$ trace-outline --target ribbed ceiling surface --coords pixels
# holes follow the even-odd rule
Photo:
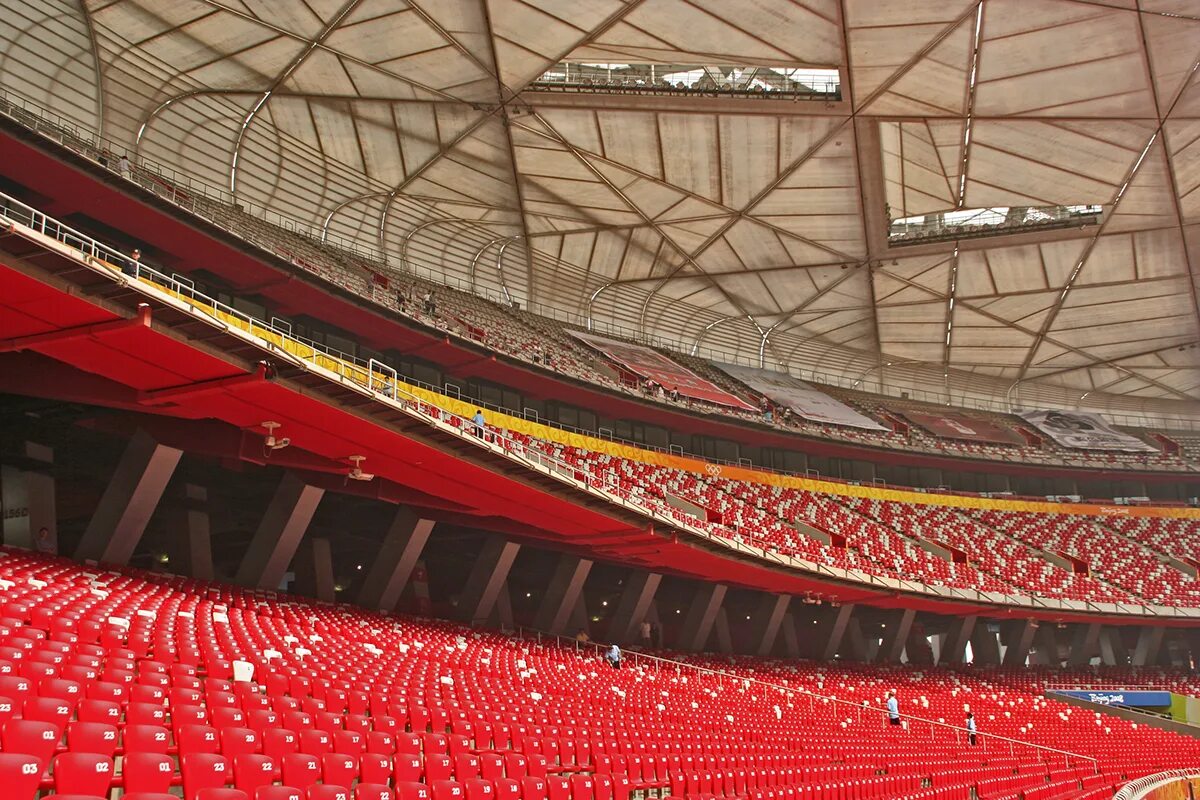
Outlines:
[[[384,249],[391,261],[415,226],[440,218],[482,221],[431,226],[412,238],[413,259],[465,281],[475,259],[478,284],[595,320],[756,360],[765,335],[764,361],[872,387],[880,382],[1001,396],[1017,383],[1019,394],[1118,409],[1190,408],[1200,388],[1195,262],[1200,253],[1200,12],[1194,0],[545,0],[85,0],[0,1],[0,82],[142,154],[333,234]],[[600,63],[713,64],[839,69],[841,101],[555,93],[529,89],[532,80],[561,60]],[[962,208],[1103,204],[1104,224],[1018,240],[1008,237],[898,249],[886,246],[886,219]],[[518,235],[505,250],[502,274],[492,264],[500,244]]]

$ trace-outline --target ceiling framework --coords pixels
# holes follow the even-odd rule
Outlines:
[[[600,0],[578,5],[532,0],[204,0],[167,4],[147,0],[0,0],[0,84],[107,135],[134,153],[232,191],[241,204],[271,208],[328,235],[377,249],[395,266],[403,245],[410,263],[459,281],[687,349],[871,390],[1066,404],[1120,411],[1194,415],[1200,393],[1200,329],[1196,261],[1200,256],[1200,16],[1188,0],[786,0]],[[563,61],[590,64],[710,64],[839,70],[840,101],[538,91],[535,79]],[[887,219],[969,208],[1103,205],[1100,226],[888,248]],[[476,269],[481,253],[497,253],[496,269]]]

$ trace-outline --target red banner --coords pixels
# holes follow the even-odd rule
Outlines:
[[[737,397],[652,349],[579,332],[571,331],[571,335],[606,355],[635,373],[659,384],[667,391],[674,389],[682,395],[716,404],[753,411],[755,407]]]
[[[915,424],[935,435],[944,438],[1005,444],[1023,445],[1024,441],[1016,432],[1006,427],[957,413],[949,412],[938,414],[904,411],[902,415]]]

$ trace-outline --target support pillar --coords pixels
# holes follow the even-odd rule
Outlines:
[[[210,516],[207,505],[208,497],[206,487],[187,483],[183,488],[183,509],[179,515],[178,528],[182,535],[173,537],[174,550],[171,554],[172,572],[201,580],[214,580],[214,572],[211,541]]]
[[[499,594],[504,586],[513,563],[520,549],[519,543],[496,537],[486,540],[468,578],[459,600],[458,611],[462,619],[472,624],[483,623],[490,616]]]
[[[334,602],[336,598],[334,572],[332,562],[332,553],[329,539],[322,537],[312,537],[300,544],[296,555],[294,571],[296,578],[294,592],[325,602]]]
[[[657,573],[647,573],[635,571],[625,580],[625,587],[619,600],[610,625],[610,637],[613,642],[626,643],[631,641],[637,626],[645,617],[663,576]]]
[[[558,635],[565,633],[569,621],[582,593],[587,578],[593,565],[593,561],[575,556],[564,554],[561,555],[548,584],[545,595],[540,601],[540,606],[534,620],[534,628]]]
[[[137,546],[182,455],[182,451],[159,444],[146,432],[139,429],[128,443],[88,524],[74,555],[75,560],[91,560],[118,565],[127,564]]]
[[[292,473],[286,473],[280,482],[267,508],[235,576],[235,584],[251,588],[278,589],[325,491],[309,485]]]
[[[978,665],[999,666],[1002,659],[998,632],[990,628],[988,624],[977,624],[970,638],[973,656],[973,663]]]
[[[695,593],[685,615],[677,644],[678,649],[686,651],[703,651],[728,588],[722,584],[702,584]]]
[[[358,605],[388,612],[395,609],[435,525],[433,521],[420,518],[407,507],[401,506],[397,510],[376,556],[368,569],[356,598]]]
[[[727,610],[723,607],[718,609],[714,625],[714,634],[716,642],[716,651],[722,653],[730,655],[733,651],[732,639]]]
[[[56,486],[54,476],[46,472],[25,470],[3,465],[0,469],[0,509],[3,513],[3,543],[8,546],[32,549],[48,553],[57,553]],[[24,442],[23,453],[26,458],[45,463],[48,469],[53,463],[53,451],[50,447],[32,442]],[[39,535],[44,529],[45,535]]]
[[[784,621],[784,655],[790,658],[800,658],[800,640],[796,633],[796,614],[784,614]]]
[[[1001,639],[1005,648],[1003,656],[1003,665],[1007,667],[1020,667],[1026,665],[1038,626],[1034,620],[1014,620],[1001,626]]]
[[[832,661],[839,652],[855,607],[854,604],[843,604],[835,610],[824,649],[821,654],[821,661]]]
[[[782,626],[784,655],[788,658],[797,659],[801,658],[801,653],[797,631],[797,623],[795,615],[791,613],[785,614]]]
[[[1096,623],[1078,624],[1072,634],[1071,648],[1068,659],[1068,664],[1072,666],[1085,666],[1089,664],[1093,654],[1098,651],[1099,645],[1100,625]]]
[[[1108,626],[1101,629],[1099,639],[1101,663],[1108,666],[1128,665],[1129,661],[1129,654],[1122,638],[1120,628]]]
[[[884,663],[899,663],[905,649],[916,613],[914,609],[905,609],[897,611],[890,620],[875,660]]]
[[[489,620],[489,624],[503,631],[510,631],[515,630],[514,616],[512,606],[512,591],[507,579],[497,595]]]
[[[755,612],[753,622],[752,642],[757,642],[756,653],[760,656],[768,656],[773,651],[778,634],[786,615],[791,599],[790,595],[764,595],[761,599]]]
[[[978,618],[974,614],[956,618],[952,621],[943,650],[940,654],[939,663],[964,663],[966,646],[969,642]]]
[[[1051,622],[1038,626],[1035,639],[1037,645],[1036,652],[1031,658],[1031,663],[1046,666],[1061,666],[1062,661],[1059,652],[1058,646],[1057,627]]]
[[[843,641],[843,654],[848,649],[850,659],[855,661],[868,662],[872,660],[878,648],[878,642],[869,642],[864,635],[860,619],[853,616],[849,621]]]
[[[1164,628],[1147,626],[1140,629],[1132,661],[1133,666],[1144,666],[1156,664],[1158,660],[1159,652],[1161,648],[1164,632]]]

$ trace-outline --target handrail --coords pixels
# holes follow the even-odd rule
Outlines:
[[[241,335],[262,350],[338,383],[343,383],[377,401],[388,404],[439,429],[581,489],[599,493],[602,498],[669,528],[679,530],[733,551],[832,579],[869,585],[890,592],[908,592],[948,599],[1081,611],[1077,604],[1021,594],[999,595],[978,590],[925,584],[894,575],[876,574],[814,562],[781,550],[771,542],[737,531],[726,537],[697,524],[682,512],[669,506],[658,508],[634,500],[641,492],[623,492],[616,475],[588,473],[539,449],[529,447],[500,429],[493,429],[488,440],[468,432],[476,429],[473,420],[446,410],[408,389],[393,369],[371,359],[364,360],[291,333],[286,327],[263,321],[196,290],[190,279],[157,271],[1,192],[0,216],[10,220],[10,231],[17,232],[18,224],[49,241],[40,244],[60,243],[68,248],[67,257],[76,258],[95,271],[233,335]],[[1128,605],[1146,615],[1179,614],[1178,609]],[[26,217],[14,219],[14,212],[24,208]],[[1101,610],[1092,603],[1084,603],[1084,610]],[[878,563],[879,570],[887,572],[889,567]]]
[[[316,245],[326,245],[371,262],[386,270],[386,254],[377,249],[365,247],[358,241],[328,234],[327,225],[315,227],[232,195],[184,173],[160,165],[138,154],[132,177],[149,177],[153,185],[142,185],[187,212],[200,217],[257,246],[262,245],[202,208],[190,195],[196,195],[231,208],[236,204],[244,213],[280,229],[300,235]],[[128,148],[83,127],[8,89],[0,88],[0,114],[40,135],[116,171],[115,154]],[[913,387],[879,385],[878,398],[903,398],[942,406],[949,405],[1004,414],[1012,412],[1012,402],[968,394],[968,388],[951,388],[934,391]],[[1116,424],[1142,428],[1153,426],[1168,430],[1200,430],[1200,419],[1186,418],[1165,412],[1128,413],[1106,409],[1102,412]],[[646,336],[644,332],[616,324],[595,322],[596,329],[681,353],[689,352],[689,343],[666,336]],[[422,268],[419,272],[407,263],[408,272],[502,305],[502,298],[493,298],[486,289],[471,289],[443,272]],[[587,321],[571,310],[530,302],[526,307],[545,317],[585,327]],[[705,356],[711,360],[754,365],[756,360],[705,346]],[[830,387],[851,388],[849,376],[822,374],[819,382]],[[1076,408],[1078,403],[1031,398],[1032,402],[1049,407]],[[463,220],[475,225],[506,224],[487,220]],[[1089,466],[1081,460],[1077,465],[1060,457],[1065,465]],[[406,252],[402,252],[401,267],[406,265]],[[443,218],[437,222],[453,222],[454,218]]]
[[[663,665],[679,670],[688,669],[696,673],[711,675],[743,684],[751,683],[789,695],[807,696],[811,701],[834,704],[856,710],[860,715],[864,710],[879,714],[881,718],[887,715],[887,708],[880,708],[819,694],[799,687],[784,686],[757,678],[750,678],[721,670],[697,665],[635,650],[621,650],[622,665],[631,660],[635,665],[639,661],[647,661],[659,668]],[[1010,747],[1021,746],[1091,762],[1096,772],[1100,772],[1098,758],[1025,741],[988,733],[977,732],[977,738],[986,745],[988,739],[1008,743]],[[539,642],[544,637],[551,637],[560,648],[564,643],[593,648],[602,656],[608,645],[525,628],[518,628],[518,633],[525,631],[534,634]],[[955,732],[960,737],[970,733],[966,728],[935,720],[925,718],[900,711],[899,716],[903,719]]]
[[[1200,778],[1200,768],[1185,768],[1152,774],[1135,780],[1128,783],[1118,791],[1112,800],[1142,800],[1152,790],[1172,783],[1181,779],[1193,779]]]

